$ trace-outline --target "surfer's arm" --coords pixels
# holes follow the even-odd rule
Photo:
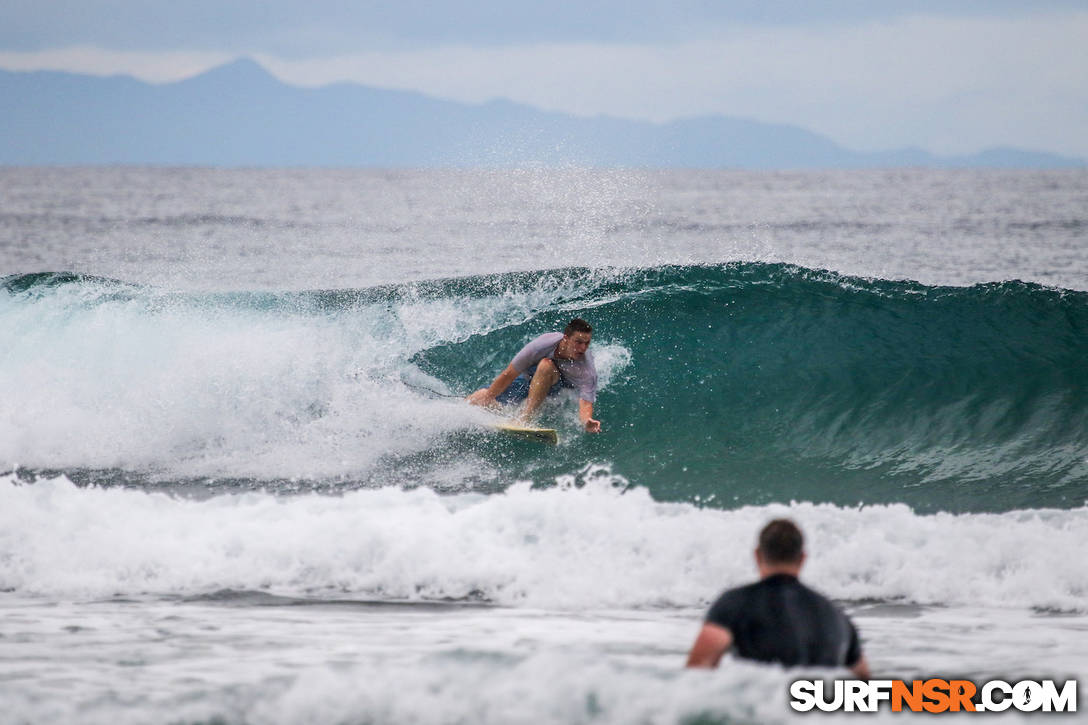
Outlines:
[[[593,418],[593,410],[594,404],[581,398],[579,401],[579,417],[581,422],[585,428],[586,432],[593,433],[600,433],[600,421]]]
[[[871,678],[871,672],[866,658],[863,654],[849,669],[857,678],[867,680]]]
[[[722,656],[732,645],[733,639],[730,630],[713,623],[707,622],[703,626],[690,650],[686,666],[690,668],[716,668]]]
[[[512,365],[508,365],[506,369],[496,377],[489,387],[480,389],[470,395],[465,399],[470,403],[475,405],[486,406],[491,405],[495,400],[497,396],[503,393],[520,373]]]

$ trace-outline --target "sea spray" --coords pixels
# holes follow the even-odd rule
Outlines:
[[[790,516],[805,529],[811,556],[804,576],[827,595],[840,599],[1084,611],[1088,567],[1068,555],[1087,546],[1088,509],[1019,511],[1002,514],[919,515],[903,504],[844,508],[826,504],[799,503],[747,506],[728,511],[655,501],[646,488],[634,487],[599,463],[546,489],[516,482],[502,493],[441,495],[427,488],[356,490],[340,495],[247,493],[201,500],[121,488],[79,488],[63,477],[26,483],[9,474],[0,479],[0,588],[23,595],[71,598],[257,591],[322,600],[459,601],[571,609],[705,606],[722,588],[748,581],[756,575],[751,554],[758,529],[771,517]]]

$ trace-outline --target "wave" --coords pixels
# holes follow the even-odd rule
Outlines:
[[[9,474],[0,478],[0,589],[30,596],[97,598],[143,595],[198,596],[231,590],[316,599],[489,602],[510,606],[573,608],[703,607],[723,589],[755,578],[751,552],[759,528],[771,517],[792,516],[805,530],[811,555],[804,574],[818,588],[839,600],[868,600],[1084,611],[1088,568],[1067,566],[1069,553],[1084,549],[1088,507],[999,514],[918,515],[902,504],[856,508],[801,503],[743,507],[729,511],[655,501],[646,488],[623,488],[612,470],[597,467],[584,486],[564,485],[534,490],[526,481],[497,494],[440,495],[426,488],[355,490],[336,497],[311,493],[288,497],[256,492],[200,500],[121,488],[79,488],[62,476],[27,485]]]
[[[1088,294],[1013,282],[954,289],[852,278],[783,265],[744,264],[721,267],[665,267],[625,274],[615,283],[599,285],[582,300],[558,306],[525,323],[428,349],[415,357],[424,370],[465,390],[500,367],[488,355],[516,348],[535,328],[560,325],[566,314],[583,313],[597,325],[599,337],[622,344],[631,362],[600,397],[601,416],[612,419],[613,438],[593,448],[613,460],[624,460],[623,473],[672,499],[724,498],[731,504],[796,499],[844,503],[906,501],[923,510],[997,510],[1036,506],[1076,506],[1084,502],[1088,462]]]
[[[277,293],[175,293],[71,274],[20,275],[4,279],[0,291],[0,327],[14,343],[0,353],[0,461],[41,471],[58,470],[78,481],[149,479],[273,487],[419,485],[445,490],[500,490],[518,480],[550,481],[590,460],[609,461],[625,479],[649,489],[655,498],[723,507],[796,499],[847,505],[904,502],[919,511],[990,511],[1083,505],[1088,468],[1088,294],[1011,281],[958,288],[849,277],[787,265],[746,263],[720,266],[668,266],[644,269],[568,269],[474,277],[364,289]],[[607,431],[599,437],[579,436],[566,402],[547,406],[543,417],[561,429],[564,444],[548,450],[496,440],[479,432],[482,415],[453,399],[489,382],[524,341],[579,314],[596,325],[594,346],[604,382],[597,408]]]

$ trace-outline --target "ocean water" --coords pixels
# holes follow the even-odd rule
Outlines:
[[[799,673],[730,660],[714,673],[681,669],[709,601],[755,576],[751,552],[763,522],[790,515],[805,529],[810,557],[802,578],[851,613],[878,678],[1085,679],[1088,650],[1088,248],[1088,173],[1081,171],[652,172],[530,168],[481,171],[389,171],[0,168],[0,721],[122,723],[662,723],[791,721],[787,686]],[[578,315],[594,323],[602,435],[580,434],[571,399],[549,400],[541,415],[562,437],[557,448],[497,437],[460,397],[489,381],[525,341]]]

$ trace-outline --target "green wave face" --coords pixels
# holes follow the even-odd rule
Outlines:
[[[1081,506],[1088,496],[1088,294],[1010,281],[955,289],[848,277],[785,265],[748,264],[616,270],[569,269],[446,280],[367,289],[281,293],[168,294],[109,280],[57,273],[5,278],[0,303],[15,333],[34,336],[43,351],[13,348],[0,368],[16,375],[48,368],[61,384],[70,376],[57,363],[56,339],[78,346],[94,369],[54,401],[80,414],[88,385],[117,422],[151,420],[162,410],[181,411],[166,422],[179,436],[162,438],[168,450],[126,449],[129,427],[106,428],[123,457],[163,468],[161,456],[219,457],[259,480],[286,475],[254,463],[254,453],[308,472],[310,462],[345,458],[347,469],[330,468],[336,485],[419,485],[419,470],[482,466],[485,489],[528,479],[544,484],[599,463],[661,500],[694,501],[720,507],[798,500],[843,504],[905,502],[920,511],[977,511]],[[459,395],[488,384],[525,342],[543,332],[560,329],[574,315],[595,325],[594,347],[606,379],[595,409],[606,431],[598,437],[579,433],[573,400],[549,403],[542,416],[564,439],[557,448],[462,434],[467,423],[448,422],[450,400],[430,400],[416,390],[420,369]],[[86,449],[91,468],[103,455],[74,431],[70,440]],[[367,453],[364,468],[350,468],[359,445],[386,446]],[[244,370],[238,360],[251,344],[265,345]],[[201,351],[209,344],[232,357],[221,362]],[[396,432],[399,424],[418,430],[410,445]],[[41,454],[73,449],[62,436]],[[12,388],[29,407],[41,402],[23,388]],[[167,349],[197,351],[197,358],[164,356]],[[173,370],[183,393],[158,380]],[[94,342],[104,329],[111,335],[108,347]],[[24,463],[35,450],[14,449]],[[54,436],[52,423],[33,435]],[[403,424],[382,412],[401,410]]]
[[[616,471],[663,499],[708,501],[720,507],[796,499],[847,504],[902,501],[922,510],[1006,510],[1011,508],[1080,506],[1088,495],[1088,295],[1013,282],[962,288],[933,288],[911,283],[861,280],[780,265],[744,264],[722,267],[668,267],[630,273],[520,323],[427,350],[415,357],[422,369],[464,391],[486,383],[526,339],[540,331],[558,329],[574,313],[595,324],[595,344],[614,342],[630,351],[630,365],[600,393],[597,409],[608,433],[562,450],[561,461],[535,460],[525,465],[539,474],[566,470],[585,457],[614,461]]]

